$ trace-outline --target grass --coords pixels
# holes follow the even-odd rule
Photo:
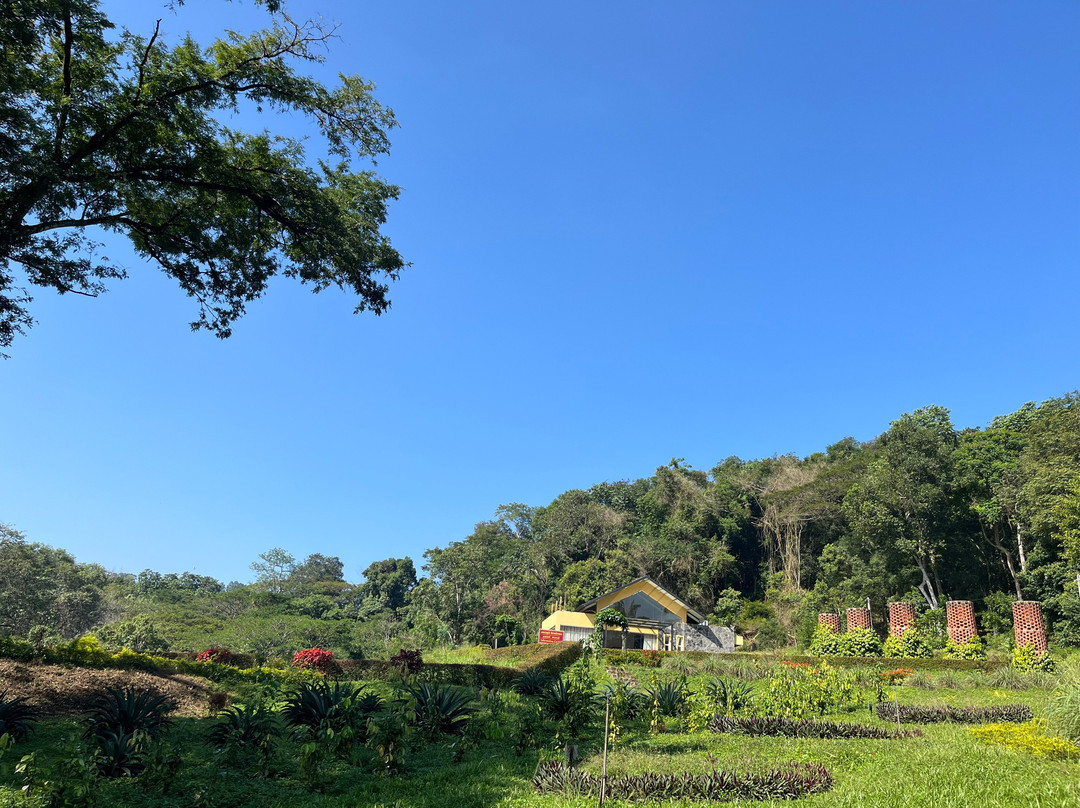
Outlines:
[[[807,808],[955,808],[990,806],[1006,808],[1074,808],[1080,804],[1080,763],[1054,761],[977,740],[964,726],[943,724],[923,727],[925,738],[886,741],[765,738],[712,734],[648,733],[647,721],[628,724],[607,763],[612,774],[652,772],[702,772],[717,768],[756,772],[785,762],[824,763],[837,781],[830,792],[798,801]],[[205,742],[211,723],[207,719],[179,718],[168,740],[182,752],[183,763],[167,794],[136,781],[99,781],[98,805],[138,808],[179,808],[183,806],[286,808],[353,808],[359,806],[434,808],[593,806],[595,798],[535,795],[530,782],[541,756],[535,748],[518,757],[511,738],[481,739],[458,763],[448,742],[423,745],[410,752],[403,776],[381,776],[373,752],[362,751],[356,765],[332,761],[317,779],[307,783],[299,773],[300,743],[283,739],[272,765],[275,777],[262,781],[245,768],[223,764]],[[1052,692],[1042,680],[1019,690],[989,684],[986,674],[940,674],[927,675],[928,687],[897,686],[894,691],[901,704],[984,706],[1019,702],[1031,705],[1039,717],[1045,714]],[[27,752],[36,751],[45,768],[55,767],[64,757],[65,738],[78,737],[82,728],[73,719],[49,719],[38,724],[35,733],[0,759],[0,807],[26,805],[11,763]],[[582,745],[587,770],[600,773],[600,728],[594,725]],[[830,715],[833,719],[886,727],[865,708]],[[457,658],[438,661],[493,663],[479,649],[467,649]],[[678,671],[639,669],[640,676],[674,677]],[[703,803],[675,801],[647,804],[701,808]],[[712,674],[694,673],[691,684]],[[542,732],[547,739],[555,728],[549,723]],[[731,802],[730,806],[775,804]],[[612,808],[627,804],[611,801]]]

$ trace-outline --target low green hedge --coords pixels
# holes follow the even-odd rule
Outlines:
[[[953,660],[937,658],[925,659],[902,659],[878,657],[827,657],[829,665],[847,667],[866,666],[887,669],[900,667],[925,672],[945,671],[964,672],[976,671],[991,672],[1006,666],[1007,663],[984,660]],[[786,661],[802,662],[817,666],[823,660],[818,657],[794,655],[787,655],[782,658]]]
[[[18,661],[81,667],[138,670],[155,673],[179,673],[203,677],[217,683],[232,684],[273,681],[283,684],[295,684],[306,680],[319,678],[319,674],[294,668],[250,667],[198,661],[193,654],[149,655],[123,650],[115,654],[107,652],[91,635],[56,647],[39,648],[26,641],[13,638],[0,638],[0,657]],[[583,649],[580,643],[564,642],[527,650],[525,663],[517,667],[475,664],[425,663],[424,669],[433,672],[436,681],[448,684],[495,688],[511,687],[518,677],[527,670],[538,670],[554,677],[579,657]],[[336,660],[343,678],[355,680],[390,680],[400,675],[396,667],[386,660]],[[233,657],[243,661],[244,654]]]
[[[424,663],[422,670],[437,682],[447,684],[495,688],[506,688],[512,686],[525,671],[538,671],[556,677],[582,654],[582,645],[576,642],[563,642],[542,646],[537,649],[524,651],[525,661],[515,667],[481,664],[447,663]],[[386,660],[338,660],[343,677],[352,680],[392,680],[400,676],[398,668]]]
[[[184,674],[202,677],[217,683],[232,684],[275,681],[281,684],[296,684],[302,681],[319,679],[319,674],[292,668],[275,668],[263,666],[240,667],[212,662],[202,662],[177,655],[170,657],[137,653],[126,649],[115,654],[105,651],[93,637],[89,636],[53,647],[38,648],[28,642],[13,638],[0,638],[0,657],[22,662],[102,669],[136,670],[160,674]]]

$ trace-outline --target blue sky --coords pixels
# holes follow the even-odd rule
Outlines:
[[[113,570],[197,571],[224,579],[250,580],[249,563],[270,547],[340,556],[352,581],[377,558],[410,555],[462,538],[504,502],[544,505],[565,489],[648,475],[675,456],[704,469],[730,455],[810,454],[847,435],[870,440],[903,412],[933,403],[949,407],[958,426],[979,426],[1000,413],[1080,387],[1077,329],[1080,253],[1080,6],[1074,2],[552,3],[314,2],[288,5],[295,17],[320,16],[341,26],[319,75],[356,72],[373,81],[401,124],[378,171],[404,189],[385,230],[412,265],[392,290],[393,308],[385,317],[353,316],[349,299],[278,281],[224,342],[186,328],[196,314],[192,301],[118,242],[109,246],[132,275],[98,300],[38,293],[32,311],[40,322],[0,366],[0,521]],[[191,0],[176,14],[148,3],[104,3],[105,12],[137,31],[149,31],[158,15],[172,40],[188,29],[203,43],[226,26],[250,30],[264,19],[256,5]],[[300,120],[270,123],[302,135]]]

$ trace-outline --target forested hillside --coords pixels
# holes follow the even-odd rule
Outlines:
[[[674,459],[647,479],[600,483],[587,490],[569,490],[547,505],[505,504],[462,540],[426,552],[419,570],[410,558],[372,561],[359,585],[346,582],[340,559],[318,553],[300,561],[282,549],[270,550],[254,563],[255,582],[228,584],[198,575],[116,574],[93,564],[77,564],[67,553],[28,541],[12,527],[0,532],[0,633],[46,641],[92,631],[107,645],[145,650],[200,650],[212,644],[271,657],[318,644],[352,656],[381,656],[400,647],[507,642],[533,635],[554,601],[572,605],[647,574],[720,622],[737,622],[758,648],[805,642],[818,611],[870,602],[879,619],[888,600],[909,599],[930,615],[950,598],[975,600],[986,633],[1008,632],[1010,601],[1019,598],[1041,601],[1056,642],[1080,645],[1080,397],[1074,393],[998,417],[986,428],[956,430],[946,408],[928,407],[903,415],[873,442],[844,439],[808,457],[782,456],[749,461],[730,456],[706,472]]]

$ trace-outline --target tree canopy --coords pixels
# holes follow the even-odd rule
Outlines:
[[[405,263],[381,231],[389,203],[400,191],[370,170],[375,158],[389,149],[387,131],[396,125],[393,113],[373,98],[373,85],[356,75],[342,75],[337,87],[328,87],[298,71],[296,66],[318,61],[333,32],[316,22],[295,22],[269,1],[270,26],[249,35],[231,33],[203,48],[189,37],[167,45],[159,22],[143,35],[115,28],[95,0],[13,0],[0,5],[0,349],[32,325],[30,286],[96,297],[127,270],[100,252],[102,231],[126,234],[138,254],[161,268],[197,303],[198,315],[192,324],[226,338],[248,303],[262,295],[270,279],[280,273],[320,290],[333,286],[357,295],[356,311],[385,312],[389,306],[387,281],[397,278]],[[321,135],[321,154],[308,156],[306,141],[264,131],[244,132],[224,124],[226,115],[239,112],[245,121],[265,111],[303,116]]]

